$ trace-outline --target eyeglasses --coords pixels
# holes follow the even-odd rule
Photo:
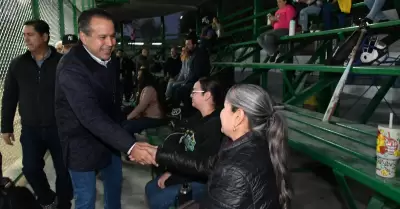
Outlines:
[[[191,96],[192,96],[196,93],[205,93],[205,91],[198,90],[194,90],[191,92]]]

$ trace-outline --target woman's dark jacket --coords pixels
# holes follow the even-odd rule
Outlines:
[[[196,114],[187,120],[182,120],[180,124],[177,123],[176,132],[170,135],[172,136],[163,144],[163,150],[170,150],[174,152],[180,153],[181,156],[185,158],[200,159],[206,158],[217,154],[220,148],[223,137],[221,131],[220,110],[216,110],[208,115],[203,117],[200,113]],[[169,169],[167,166],[167,170],[172,174],[165,182],[165,186],[169,186],[194,181],[205,184],[207,181],[206,175],[202,177],[197,175],[196,176],[186,175],[179,170],[173,169]]]
[[[250,132],[234,141],[228,139],[224,140],[218,155],[201,159],[203,160],[185,157],[177,152],[170,152],[160,147],[157,153],[156,161],[161,164],[174,168],[192,175],[208,176],[208,183],[207,195],[200,208],[209,209],[280,209],[278,196],[279,196],[274,172],[269,153],[268,140],[258,136],[254,133]]]

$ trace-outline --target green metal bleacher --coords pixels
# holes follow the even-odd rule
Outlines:
[[[332,40],[336,39],[343,40],[345,36],[355,31],[359,27],[350,27],[312,33],[281,37],[280,43],[290,45],[289,51],[284,54],[274,63],[267,63],[268,57],[263,61],[260,60],[260,50],[255,39],[267,26],[261,24],[255,20],[275,10],[259,11],[256,0],[253,7],[247,8],[221,19],[226,22],[232,20],[239,15],[252,12],[248,17],[242,17],[238,20],[226,24],[227,28],[231,28],[235,25],[248,21],[252,21],[252,25],[243,26],[226,32],[226,36],[231,36],[252,30],[252,39],[248,41],[233,42],[220,51],[216,59],[213,63],[213,72],[217,74],[225,70],[234,70],[235,68],[252,69],[252,73],[240,82],[246,82],[252,78],[258,79],[263,87],[267,88],[268,71],[272,69],[281,70],[283,79],[284,87],[283,103],[285,107],[283,111],[288,122],[289,130],[289,144],[292,149],[309,156],[317,162],[331,168],[340,189],[342,196],[347,208],[356,209],[358,206],[347,181],[351,179],[373,190],[375,194],[370,198],[367,209],[388,208],[400,208],[400,176],[392,179],[386,179],[375,175],[376,159],[376,137],[377,127],[370,126],[360,123],[365,123],[389,89],[400,73],[400,66],[368,66],[352,67],[351,72],[356,74],[377,75],[386,75],[392,78],[387,84],[383,85],[367,107],[359,122],[355,122],[333,117],[329,123],[322,123],[323,114],[296,107],[302,105],[305,100],[312,95],[326,93],[327,88],[335,87],[345,66],[328,66],[324,65],[325,60],[332,55]],[[386,34],[385,43],[389,45],[400,39],[400,35],[394,32],[400,28],[400,20],[369,25],[370,31],[376,34]],[[293,57],[296,52],[315,41],[319,41],[319,46],[306,64],[293,64]],[[320,79],[310,86],[305,87],[304,82],[307,75],[312,72],[319,73]],[[233,57],[228,61],[218,61],[222,57]],[[353,7],[363,7],[364,3],[356,3]],[[236,49],[242,49],[239,56],[235,56]],[[253,62],[243,61],[253,57]]]

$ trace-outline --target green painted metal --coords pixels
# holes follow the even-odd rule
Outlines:
[[[220,21],[221,21],[220,18],[222,17],[223,13],[223,7],[222,0],[218,0],[217,3],[217,16]]]
[[[354,27],[349,27],[345,28],[329,30],[311,33],[302,34],[298,34],[293,36],[284,36],[280,38],[280,42],[285,42],[289,41],[298,42],[304,41],[305,39],[312,38],[314,41],[319,40],[323,40],[330,39],[342,36],[342,35],[351,33],[358,29],[358,26],[352,26]],[[384,32],[383,29],[387,30],[390,29],[396,29],[400,28],[400,20],[395,20],[397,21],[392,21],[380,23],[371,24],[369,27],[371,31]],[[255,40],[251,41],[243,42],[239,43],[231,44],[231,47],[239,47],[258,44]]]
[[[252,34],[253,40],[256,40],[259,35],[258,29],[261,25],[261,23],[260,18],[254,18],[253,21],[253,36]],[[254,0],[253,3],[253,15],[255,15],[255,16],[262,11],[261,0]],[[255,63],[259,63],[260,61],[260,52],[259,50],[255,52],[254,51],[253,58],[253,62]]]
[[[39,0],[31,0],[32,8],[32,15],[34,19],[40,19],[39,3]]]
[[[325,72],[329,72],[342,73],[346,67],[342,66],[328,66],[322,65],[300,64],[287,64],[273,63],[269,64],[259,63],[246,63],[224,62],[216,62],[212,65],[223,66],[244,67],[249,68],[264,69],[272,69],[289,70],[306,71]],[[353,67],[351,71],[353,73],[359,74],[378,75],[385,75],[400,76],[400,66],[366,66],[364,67]]]
[[[312,85],[301,91],[301,93],[294,95],[295,94],[290,94],[293,96],[289,99],[286,98],[289,97],[285,95],[284,98],[284,103],[287,104],[295,105],[299,104],[303,104],[303,102],[311,96],[318,92],[322,89],[333,84],[333,83],[337,82],[337,79],[331,78],[332,79],[327,78],[326,79],[322,79],[318,81]],[[289,89],[289,93],[291,92]],[[292,92],[294,92],[293,89]]]
[[[236,62],[241,62],[251,57],[252,56],[254,56],[254,53],[259,53],[260,50],[258,49],[254,49],[249,52],[248,52],[244,55],[243,56],[239,56],[238,58],[233,57],[233,60]],[[231,66],[225,66],[223,67],[218,71],[212,73],[212,75],[213,75],[217,74],[221,72]],[[234,53],[231,54],[234,55]]]
[[[263,11],[261,10],[256,14],[253,13],[253,15],[248,17],[242,18],[238,19],[240,20],[234,21],[224,25],[224,28],[226,28],[234,26],[239,24],[242,23],[253,20],[254,19],[259,18],[265,16],[269,13],[272,13],[276,11],[276,8],[272,8],[274,9],[271,9]]]
[[[400,177],[396,177],[392,179],[385,179],[380,177],[375,174],[376,163],[374,159],[375,153],[376,134],[374,135],[355,130],[356,128],[352,129],[332,123],[323,124],[323,126],[329,125],[329,127],[320,127],[322,123],[319,119],[314,119],[304,115],[312,115],[316,113],[302,109],[303,115],[293,112],[285,110],[284,113],[287,117],[289,128],[289,145],[294,149],[308,155],[314,159],[332,168],[335,174],[340,187],[345,195],[344,196],[349,208],[355,208],[354,199],[344,178],[350,178],[372,189],[384,198],[400,204],[400,186],[399,188]],[[351,124],[366,127],[369,132],[376,132],[376,127],[357,124]],[[369,146],[347,139],[355,137],[369,144]],[[293,120],[294,116],[297,120]],[[341,137],[345,135],[349,137]]]
[[[374,195],[369,202],[368,207],[367,205],[367,209],[380,209],[384,208],[385,204],[384,205],[384,200],[381,198],[376,197],[376,195]]]
[[[254,28],[252,27],[254,26],[245,26],[247,27],[243,27],[237,28],[233,30],[225,32],[224,30],[223,36],[226,37],[232,36],[232,35],[236,33],[248,31]]]
[[[375,110],[379,105],[387,93],[397,80],[398,76],[391,76],[387,82],[379,88],[378,92],[375,95],[369,103],[367,107],[365,109],[360,117],[359,123],[366,123],[368,120],[372,115]]]
[[[339,187],[341,190],[342,198],[344,199],[348,209],[358,209],[351,191],[349,187],[345,178],[345,175],[336,169],[333,169],[333,172],[338,183],[339,183]]]
[[[372,137],[376,137],[376,130],[370,128],[372,127],[364,124],[359,124],[355,122],[333,116],[330,121],[330,123],[339,127],[345,128],[346,129],[341,129],[336,131],[348,133],[348,131],[354,131],[371,136]],[[291,112],[293,112],[301,116],[321,121],[323,117],[323,114],[318,112],[311,111],[301,108],[294,106],[285,104],[285,109]],[[332,126],[328,128],[332,129]]]
[[[64,4],[63,0],[58,0],[59,19],[59,31],[60,39],[65,35],[65,31],[64,14]]]
[[[238,16],[248,12],[253,11],[253,7],[252,6],[247,8],[246,8],[242,10],[240,10],[227,16],[220,18],[221,23],[222,22],[226,22]]]
[[[73,17],[74,31],[75,35],[78,35],[78,20],[77,13],[76,0],[72,0],[72,7],[73,13]]]
[[[162,16],[160,17],[161,25],[161,36],[162,50],[161,48],[162,52],[161,51],[162,55],[162,60],[165,60],[166,51],[165,51],[166,49],[165,36],[166,38],[165,33],[166,31],[165,20],[164,16]]]
[[[222,18],[222,21],[228,24],[224,24],[224,29],[249,21],[254,20],[252,19],[264,16],[265,16],[269,13],[273,13],[276,12],[277,8],[274,8],[263,11],[261,11],[256,15],[249,16],[247,17],[241,18],[238,20],[231,22],[228,23],[228,20],[230,20],[237,16],[251,11],[253,9],[250,7],[242,10],[240,10],[226,17]],[[360,3],[356,3],[352,5],[352,8],[362,7],[366,5],[362,2]],[[269,26],[267,25],[265,25],[259,28],[265,28]]]

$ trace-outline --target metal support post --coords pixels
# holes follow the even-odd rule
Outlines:
[[[59,29],[60,39],[65,35],[65,31],[64,14],[64,4],[63,0],[58,0],[59,19]]]

